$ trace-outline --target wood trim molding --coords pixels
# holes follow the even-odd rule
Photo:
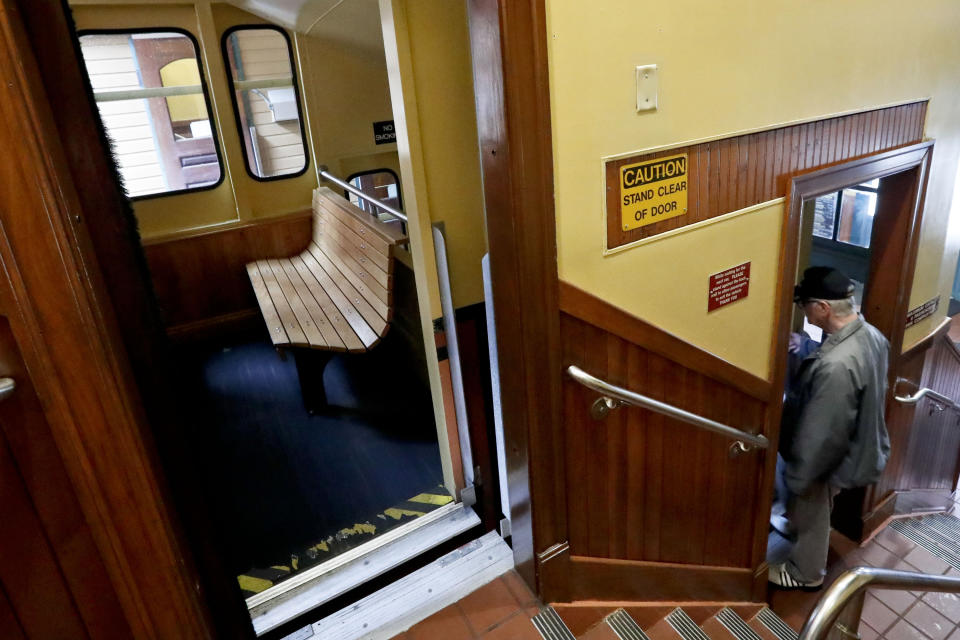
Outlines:
[[[65,143],[57,128],[50,101],[21,10],[30,17],[30,27],[44,21],[46,42],[61,43],[51,48],[69,56],[69,63],[57,72],[81,78],[61,2],[0,0],[0,81],[6,94],[0,105],[0,142],[8,152],[0,174],[0,256],[3,266],[3,305],[67,470],[113,586],[133,635],[139,638],[211,638],[211,624],[197,588],[156,463],[146,420],[111,300],[94,251],[87,223],[100,212],[83,209],[64,149]],[[113,184],[112,176],[102,176],[90,188]],[[73,101],[79,100],[87,110],[85,99],[72,94]]]
[[[595,593],[604,593],[607,600],[641,601],[747,601],[752,599],[754,588],[754,570],[750,568],[710,567],[676,564],[604,559],[571,555],[566,569],[570,587],[565,599],[570,601],[594,599]]]
[[[659,328],[564,281],[559,281],[559,302],[560,310],[632,343],[672,360],[715,380],[730,385],[748,395],[765,402],[770,398],[772,388],[770,382],[752,374],[705,350],[681,339]]]
[[[948,333],[952,320],[950,317],[945,317],[938,326],[933,329],[930,333],[911,344],[910,346],[905,348],[900,356],[902,358],[908,358],[930,348],[938,337],[944,336]]]
[[[268,225],[298,220],[313,217],[313,210],[309,208],[284,214],[267,216],[252,219],[234,220],[209,226],[182,230],[154,236],[143,238],[141,243],[145,247],[178,241],[198,238],[230,231],[238,231]]]
[[[468,2],[470,36],[484,191],[502,395],[514,552],[518,571],[530,585],[535,583],[535,553],[567,540],[567,515],[563,484],[565,461],[561,438],[555,436],[560,424],[561,374],[556,232],[553,198],[553,165],[545,6],[543,2],[510,2],[506,0],[472,0]]]

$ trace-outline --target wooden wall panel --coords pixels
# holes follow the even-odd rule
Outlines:
[[[847,161],[865,155],[921,141],[927,105],[925,101],[806,123],[610,161],[606,165],[607,184],[618,184],[620,167],[629,163],[684,153],[688,154],[688,210],[687,214],[625,232],[620,223],[619,189],[607,190],[607,248],[613,248],[786,195],[788,188],[788,177],[809,169]]]
[[[155,290],[168,331],[176,331],[211,322],[222,317],[256,310],[257,306],[245,268],[246,263],[257,259],[295,255],[307,247],[311,236],[312,216],[310,210],[294,215],[252,223],[224,230],[159,242],[148,242],[144,248]]]
[[[756,451],[733,459],[728,456],[731,440],[638,408],[618,409],[599,422],[590,417],[589,407],[598,395],[567,378],[564,382],[564,435],[566,441],[570,555],[621,560],[667,562],[729,567],[752,567],[753,513],[764,456]],[[574,363],[598,378],[750,432],[763,432],[765,402],[564,312],[560,322],[565,366]]]
[[[883,475],[874,492],[877,504],[894,492],[927,491],[951,491],[955,489],[960,471],[960,412],[950,409],[938,410],[935,402],[925,398],[915,405],[906,405],[892,400],[887,417],[887,424],[891,439],[891,456]],[[928,387],[951,398],[960,398],[960,352],[945,332],[947,324],[932,339],[901,356],[899,375],[922,387]],[[914,388],[904,382],[898,389],[899,394],[913,393]]]

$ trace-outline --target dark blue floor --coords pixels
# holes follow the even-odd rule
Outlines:
[[[344,526],[350,526],[442,482],[442,476],[430,392],[410,365],[386,341],[367,354],[337,355],[328,364],[324,379],[331,410],[323,415],[308,416],[303,404],[293,357],[283,360],[268,342],[250,342],[181,358],[196,394],[193,400],[203,416],[204,433],[197,435],[206,476],[207,499],[236,571],[288,562],[291,551],[316,542]]]

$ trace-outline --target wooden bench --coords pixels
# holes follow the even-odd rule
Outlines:
[[[321,375],[327,362],[335,352],[364,352],[376,346],[388,331],[393,311],[392,285],[395,247],[407,239],[397,224],[384,222],[358,208],[326,186],[314,190],[312,241],[307,249],[293,257],[260,260],[247,264],[247,271],[273,344],[278,348],[293,348],[305,402],[311,412],[327,405]]]

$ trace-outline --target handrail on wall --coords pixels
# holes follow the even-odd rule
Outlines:
[[[398,218],[404,222],[408,222],[408,218],[406,214],[396,209],[385,204],[376,198],[369,195],[335,176],[330,174],[327,166],[322,165],[318,167],[319,175],[328,181],[337,185],[365,201]]]
[[[918,403],[923,397],[929,397],[936,403],[943,406],[938,407],[941,411],[945,406],[956,410],[960,410],[960,405],[952,399],[929,388],[923,387],[913,394],[908,396],[895,396],[896,400],[901,403],[910,405]],[[913,384],[910,380],[903,378],[898,378],[896,384],[905,383]]]
[[[568,376],[584,386],[603,395],[592,404],[591,415],[596,419],[603,419],[610,411],[625,405],[641,407],[718,434],[736,440],[731,449],[731,455],[749,451],[751,446],[761,449],[767,449],[770,443],[764,435],[752,434],[681,409],[669,404],[653,399],[598,379],[574,365],[569,365],[567,369]]]
[[[821,597],[803,625],[798,640],[824,640],[838,617],[848,603],[858,594],[867,588],[896,589],[960,593],[960,578],[869,567],[855,567],[842,574],[827,590]]]

